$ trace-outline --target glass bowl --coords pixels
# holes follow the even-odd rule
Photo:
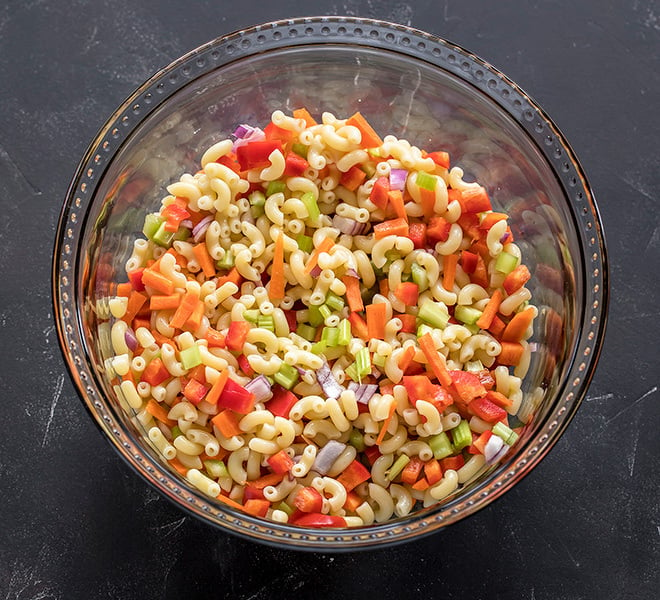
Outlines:
[[[605,327],[608,293],[605,243],[595,199],[575,155],[560,132],[539,106],[512,81],[475,55],[444,40],[401,25],[355,18],[315,17],[269,23],[223,36],[187,54],[150,78],[123,103],[101,129],[79,164],[61,213],[54,252],[52,284],[56,322],[63,353],[82,400],[106,438],[135,472],[181,509],[227,531],[270,544],[322,550],[366,548],[401,542],[434,532],[477,511],[507,491],[534,468],[558,440],[579,407],[596,366]],[[276,108],[289,112],[304,105],[315,115],[327,110],[341,117],[360,110],[379,133],[392,133],[420,147],[449,150],[453,163],[488,188],[495,208],[509,213],[512,230],[534,277],[528,284],[539,311],[530,366],[523,386],[522,435],[505,460],[437,505],[382,524],[348,529],[306,529],[253,518],[205,496],[174,471],[148,442],[137,418],[122,409],[105,366],[112,353],[107,327],[103,324],[114,285],[122,280],[125,264],[148,211],[157,210],[164,187],[184,172],[195,172],[202,152],[241,123],[264,123]]]

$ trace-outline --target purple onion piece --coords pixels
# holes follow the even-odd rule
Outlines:
[[[255,395],[255,402],[264,402],[272,398],[273,394],[270,383],[264,375],[260,375],[252,380],[243,387]]]
[[[254,141],[260,141],[265,139],[265,133],[259,128],[255,127],[252,131],[245,135],[245,137],[236,139],[233,144],[233,150],[248,143]]]
[[[212,216],[209,215],[200,220],[200,221],[192,230],[192,235],[195,242],[199,242],[204,235],[208,227],[213,220]]]
[[[324,476],[328,473],[333,464],[342,453],[346,447],[346,444],[333,440],[329,440],[319,451],[313,464],[311,470],[315,471]]]
[[[315,279],[319,277],[322,271],[322,269],[317,265],[316,264],[310,273],[310,275]]]
[[[188,219],[181,221],[180,225],[185,228],[192,229],[193,227],[192,221]]]
[[[346,271],[346,275],[351,277],[358,278],[359,280],[360,276],[359,274],[355,269],[351,268],[348,268]]]
[[[486,459],[487,464],[492,464],[497,461],[502,450],[508,451],[508,448],[500,437],[496,435],[491,435],[484,448],[484,455]]]
[[[348,389],[354,391],[356,397],[356,401],[367,405],[369,401],[378,390],[378,385],[374,384],[359,384],[354,382],[350,382],[348,388]]]
[[[124,336],[125,342],[128,347],[131,351],[135,351],[138,346],[138,341],[132,328],[128,327],[126,330]]]
[[[337,381],[326,362],[316,372],[317,381],[321,386],[324,392],[327,397],[336,399],[340,396],[344,389]]]
[[[249,135],[254,129],[252,126],[245,124],[240,124],[233,133],[236,138],[241,139]]]
[[[507,242],[511,236],[510,232],[508,231],[506,231],[503,236],[499,240],[501,244],[503,244],[507,243]]]
[[[350,235],[358,235],[365,231],[367,225],[350,218],[338,215],[334,215],[333,220],[333,226],[340,230],[342,233]]]
[[[405,189],[405,185],[408,173],[405,169],[391,169],[389,177],[390,189],[403,191]]]

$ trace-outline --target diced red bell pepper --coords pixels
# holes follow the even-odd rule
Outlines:
[[[289,472],[294,463],[293,459],[283,450],[280,451],[266,459],[273,472],[280,474]]]
[[[278,385],[272,387],[273,397],[266,403],[265,408],[270,411],[273,415],[288,418],[290,410],[298,400],[298,397],[292,392]]]
[[[489,283],[489,279],[487,269],[484,260],[479,254],[477,257],[477,264],[474,271],[470,276],[471,283],[475,283],[487,289]]]
[[[265,499],[264,492],[263,494],[263,489],[249,483],[245,485],[243,496],[244,501],[254,499],[261,499],[261,500]]]
[[[418,456],[413,456],[403,469],[401,473],[401,481],[410,485],[413,485],[418,479],[423,469],[424,463]]]
[[[426,230],[427,239],[431,244],[435,244],[439,242],[444,242],[448,239],[451,225],[447,220],[439,216],[432,216]]]
[[[368,480],[372,476],[369,470],[357,460],[353,460],[348,466],[336,479],[345,487],[347,491],[350,491],[360,484]]]
[[[424,470],[425,478],[429,485],[433,485],[441,480],[443,475],[443,471],[441,466],[438,460],[434,458],[424,463]]]
[[[229,154],[224,155],[216,160],[217,164],[222,164],[238,174],[241,173],[241,167],[236,158],[236,154],[232,152],[228,153]]]
[[[468,403],[475,398],[486,395],[486,390],[477,375],[471,372],[459,370],[451,370],[449,373],[452,380],[453,387],[462,403]]]
[[[507,417],[507,412],[503,409],[484,397],[473,399],[468,405],[468,411],[472,414],[480,418],[489,423],[495,423]]]
[[[138,292],[141,292],[145,290],[145,286],[142,280],[142,276],[145,269],[141,267],[128,272],[127,275],[133,289]]]
[[[525,265],[519,265],[504,278],[503,286],[507,293],[507,294],[511,295],[523,286],[532,277],[528,269]]]
[[[245,502],[243,509],[244,511],[249,514],[256,517],[265,517],[271,504],[268,500],[262,499],[250,499]]]
[[[296,316],[296,310],[284,310],[284,312],[290,332],[295,332],[297,328],[298,324]]]
[[[428,153],[428,157],[430,157],[437,165],[447,169],[449,169],[450,165],[450,156],[448,152],[440,151],[436,151]]]
[[[344,518],[340,516],[330,515],[318,513],[303,513],[299,515],[294,515],[289,519],[289,523],[303,527],[324,528],[339,528],[346,527],[346,522]]]
[[[388,203],[388,195],[390,188],[389,179],[386,177],[378,177],[374,185],[370,194],[370,201],[381,210],[386,210]]]
[[[254,371],[251,366],[247,358],[243,353],[237,357],[237,361],[240,369],[248,376],[254,375]]]
[[[355,191],[362,183],[366,178],[366,173],[356,165],[354,165],[347,171],[341,174],[339,181],[340,184],[351,191]]]
[[[402,327],[401,332],[410,333],[416,333],[417,329],[416,322],[417,319],[415,315],[405,314],[398,314],[397,317],[402,321]]]
[[[242,170],[267,167],[270,164],[269,159],[270,154],[276,150],[282,151],[282,142],[279,140],[261,140],[246,143],[238,147],[236,150],[237,159]]]
[[[228,408],[240,414],[248,414],[254,408],[255,398],[254,394],[232,379],[228,378],[217,402],[218,408]]]
[[[492,430],[486,430],[478,436],[477,440],[474,440],[472,445],[477,449],[479,453],[483,454],[485,450],[485,446],[492,435]]]
[[[321,511],[323,506],[323,497],[319,491],[312,487],[308,486],[300,489],[296,494],[293,501],[295,507],[302,512],[309,513],[317,513]]]
[[[143,371],[140,380],[150,384],[152,387],[160,384],[171,377],[171,375],[160,358],[156,357],[149,362]]]
[[[373,465],[376,460],[382,455],[377,445],[372,445],[374,446],[369,446],[364,450],[364,454],[371,465]],[[358,403],[358,407],[362,406],[362,403]],[[364,406],[368,406],[365,403]]]
[[[461,190],[459,201],[464,213],[478,213],[492,210],[492,205],[485,188],[481,186],[478,187],[474,186]]]
[[[294,133],[291,131],[280,127],[271,121],[264,129],[265,138],[268,140],[279,140],[286,143],[293,139]]]
[[[481,238],[484,234],[484,231],[479,227],[480,223],[478,213],[471,213],[463,212],[457,222],[465,232],[466,236],[474,240]]]
[[[351,512],[355,512],[359,506],[366,501],[355,492],[347,492],[347,496],[343,508]]]
[[[164,227],[165,230],[171,232],[176,232],[183,220],[190,218],[191,214],[187,209],[175,202],[174,202],[162,209],[161,214],[166,220]]]
[[[464,457],[460,454],[456,456],[451,456],[440,460],[440,464],[443,471],[452,470],[457,470],[464,466],[465,462]]]
[[[432,383],[427,375],[403,375],[402,382],[407,392],[410,403],[415,407],[417,400],[424,400],[430,402],[438,407],[441,411],[453,403],[453,398],[442,386]]]
[[[213,328],[209,327],[205,334],[205,339],[207,340],[209,349],[214,347],[219,348],[226,348],[226,343],[225,336]]]
[[[491,390],[495,384],[495,379],[489,369],[483,369],[476,373],[479,379],[484,387],[487,391]]]
[[[249,331],[251,328],[251,323],[244,321],[232,321],[225,338],[225,344],[227,349],[240,352],[243,348]]]
[[[285,158],[285,165],[284,176],[289,177],[302,176],[309,167],[308,161],[294,152],[289,152]]]
[[[190,379],[185,386],[183,390],[183,394],[189,401],[195,405],[199,404],[203,400],[209,389],[209,387],[203,384],[195,379]]]
[[[419,295],[419,289],[418,285],[412,282],[401,282],[394,291],[395,298],[397,298],[407,306],[416,306]]]
[[[476,269],[478,260],[478,254],[474,253],[464,249],[461,253],[461,264],[462,268],[465,273],[470,274],[474,273]]]
[[[419,249],[423,249],[427,247],[427,227],[425,223],[417,222],[415,223],[410,223],[408,227],[408,236],[413,242],[414,248]]]
[[[479,228],[488,231],[493,225],[502,220],[506,220],[508,217],[508,215],[504,213],[494,212],[487,212],[483,217],[480,222]]]

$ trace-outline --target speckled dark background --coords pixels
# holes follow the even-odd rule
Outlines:
[[[100,598],[225,598],[248,599],[364,597],[530,600],[656,598],[660,587],[660,451],[659,336],[660,220],[658,216],[660,184],[660,3],[649,0],[446,1],[232,2],[6,0],[0,4],[0,464],[0,599],[13,600]],[[110,113],[148,76],[182,54],[215,37],[258,22],[314,14],[342,14],[387,19],[421,28],[468,48],[505,72],[544,107],[567,136],[580,158],[598,198],[609,246],[612,300],[605,349],[586,400],[563,438],[535,471],[507,495],[473,517],[421,541],[381,551],[328,555],[276,550],[229,536],[182,514],[128,470],[100,434],[75,393],[59,351],[51,307],[49,279],[56,222],[68,183],[86,146]]]

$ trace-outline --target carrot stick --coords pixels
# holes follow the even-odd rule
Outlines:
[[[171,295],[174,291],[174,285],[172,281],[157,271],[152,268],[144,269],[142,280],[145,286],[149,287],[165,295]]]
[[[496,289],[485,307],[481,316],[476,323],[477,326],[482,329],[488,329],[491,325],[493,319],[498,311],[503,298],[503,295],[500,289]]]
[[[176,293],[169,295],[154,295],[150,297],[149,309],[153,311],[175,309],[181,304],[181,294]]]
[[[293,117],[297,119],[303,119],[308,127],[314,126],[318,124],[305,107],[302,108],[296,109],[293,112]]]
[[[193,247],[192,251],[200,266],[205,276],[210,278],[216,276],[216,269],[213,260],[209,254],[205,242],[201,242]]]
[[[423,477],[413,484],[411,487],[417,491],[423,491],[427,489],[430,485],[427,480],[427,479]]]
[[[406,212],[402,192],[399,190],[392,190],[387,193],[387,197],[397,217],[406,221],[406,224],[408,221],[408,216]]]
[[[396,401],[392,400],[387,417],[383,423],[383,425],[376,440],[376,444],[377,446],[381,444],[384,438],[386,432],[392,419],[394,413],[396,409]]]
[[[507,324],[499,317],[495,315],[492,320],[490,325],[487,330],[497,339],[499,340]]]
[[[380,294],[386,297],[388,297],[390,291],[389,286],[389,280],[386,278],[379,280],[379,290]]]
[[[384,221],[375,225],[374,228],[374,237],[378,240],[390,235],[403,236],[408,237],[409,229],[406,219],[402,218],[398,218],[392,220]]]
[[[514,342],[501,342],[501,351],[497,358],[498,363],[503,365],[514,366],[518,365],[522,357],[524,349],[522,344]]]
[[[318,263],[318,259],[321,253],[329,251],[336,243],[329,237],[327,237],[322,240],[317,248],[313,251],[305,268],[305,273],[309,274],[316,267]]]
[[[235,413],[229,409],[226,409],[221,412],[211,419],[211,421],[220,431],[225,438],[230,438],[236,435],[242,435],[243,433],[239,426],[239,420]]]
[[[167,425],[169,427],[173,427],[177,422],[168,418],[168,411],[164,409],[161,405],[152,398],[147,402],[146,407],[146,411],[156,419]]]
[[[522,339],[537,313],[536,307],[528,306],[526,309],[514,315],[506,326],[502,335],[501,340],[504,342],[520,342]]]
[[[369,339],[368,329],[367,324],[362,317],[355,312],[350,312],[347,319],[351,322],[351,331],[352,335],[365,341]],[[322,328],[318,328],[318,334],[320,338]]]
[[[451,291],[453,290],[455,279],[456,269],[458,258],[458,254],[453,253],[444,257],[443,262],[443,285],[444,289]]]
[[[170,324],[171,327],[181,329],[185,323],[192,314],[196,306],[200,301],[197,295],[189,291],[184,296],[179,306],[172,317]]]
[[[244,511],[244,507],[240,504],[236,502],[228,497],[223,495],[224,494],[221,494],[216,497],[216,499],[225,504],[231,507],[241,511]]]
[[[116,291],[116,295],[122,297],[129,297],[130,293],[133,289],[131,282],[125,282],[123,283],[117,284]]]
[[[203,302],[199,301],[195,306],[191,314],[185,322],[182,327],[187,330],[192,332],[196,331],[200,327],[203,316],[204,316],[205,306]]]
[[[367,332],[369,338],[383,340],[385,335],[386,315],[387,304],[383,302],[379,303],[371,304],[366,307]]]
[[[346,297],[349,307],[352,312],[360,312],[364,310],[364,306],[360,289],[360,279],[346,275],[342,279],[342,281],[346,287]]]
[[[449,386],[453,383],[443,358],[435,347],[434,341],[429,332],[427,332],[418,339],[418,343],[431,367],[432,370],[440,383],[445,386]]]
[[[255,480],[249,482],[250,487],[258,489],[263,489],[269,485],[276,485],[280,483],[286,475],[286,473],[271,473],[264,475]]]
[[[227,381],[229,376],[229,370],[223,370],[218,378],[214,383],[209,391],[205,397],[205,401],[211,404],[215,405],[220,397]]]
[[[179,473],[184,476],[188,473],[188,468],[183,465],[177,458],[173,458],[173,459],[168,460],[169,464]]]
[[[275,243],[274,253],[272,261],[271,276],[269,288],[269,294],[272,299],[283,299],[285,292],[284,259],[284,236],[281,232]]]
[[[132,321],[139,312],[147,300],[147,296],[140,292],[132,291],[128,298],[127,308],[125,313],[122,319],[130,325]]]
[[[361,114],[360,112],[357,112],[346,121],[346,125],[355,127],[360,130],[362,136],[360,146],[364,148],[373,148],[381,146],[384,142],[382,140],[367,121]]]
[[[399,368],[405,373],[406,369],[410,366],[410,364],[415,356],[416,350],[414,345],[409,345],[400,356],[398,363]]]

